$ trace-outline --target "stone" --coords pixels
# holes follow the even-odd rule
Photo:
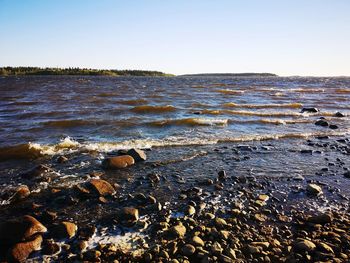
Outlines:
[[[117,216],[118,220],[124,224],[133,224],[138,221],[139,217],[139,213],[138,209],[137,209],[133,207],[124,207],[124,208],[120,210]]]
[[[348,171],[344,173],[343,176],[346,178],[350,178],[350,171]]]
[[[136,162],[144,161],[148,158],[147,157],[144,151],[137,149],[130,149],[127,153],[127,155],[130,155],[135,161]]]
[[[332,215],[328,213],[324,213],[317,215],[308,217],[307,219],[307,223],[308,222],[316,224],[320,224],[322,225],[324,224],[331,223],[333,219]]]
[[[259,221],[260,222],[265,222],[267,220],[267,216],[266,215],[257,213],[257,214],[254,215],[255,220]]]
[[[192,241],[191,239],[191,243],[195,246],[199,246],[204,247],[205,243],[204,242],[199,236],[193,236]]]
[[[338,129],[339,127],[337,125],[331,124],[329,126],[330,129]]]
[[[32,237],[36,234],[43,233],[47,232],[47,228],[32,216],[26,215],[16,220],[10,221],[5,222],[0,224],[0,244],[9,244],[9,245],[13,244],[30,239]]]
[[[294,248],[298,251],[305,251],[310,252],[314,250],[315,250],[316,246],[313,242],[312,242],[308,240],[304,239],[299,241],[298,241],[294,244]]]
[[[55,237],[60,239],[65,238],[72,238],[75,236],[78,229],[77,225],[74,223],[66,221],[64,221],[60,223],[55,225],[54,226],[52,230],[52,235]]]
[[[121,155],[123,156],[110,157],[103,160],[102,165],[104,168],[111,169],[119,169],[128,167],[134,164],[135,162],[134,158],[132,156],[128,155]]]
[[[211,251],[214,255],[218,255],[222,253],[223,249],[219,242],[215,241],[212,245],[211,247]]]
[[[227,178],[226,171],[222,170],[218,172],[218,179],[221,181],[223,181]]]
[[[23,242],[18,243],[16,244],[9,250],[8,255],[9,261],[14,262],[22,262],[26,261],[26,260],[32,252],[37,251],[41,249],[41,244],[43,240],[42,236],[41,235],[37,235],[30,240]]]
[[[180,224],[174,226],[169,229],[169,233],[170,235],[175,237],[176,238],[184,238],[184,237],[186,233],[186,228],[182,223],[178,223]]]
[[[304,107],[303,109],[302,107],[301,113],[307,112],[312,113],[320,112],[319,111],[317,108],[313,107]]]
[[[337,117],[345,117],[346,115],[340,112],[336,112],[334,116]]]
[[[316,196],[322,194],[323,192],[321,187],[316,184],[314,184],[310,183],[309,185],[308,183],[306,190],[307,194]]]
[[[100,179],[91,179],[89,182],[89,184],[93,190],[101,196],[105,196],[112,195],[115,193],[115,190],[111,184],[104,180]]]
[[[260,200],[264,202],[268,201],[269,200],[269,196],[265,194],[261,194],[258,196],[258,200]]]
[[[181,249],[181,251],[182,255],[186,256],[190,256],[194,254],[196,249],[193,245],[189,244],[185,244]]]
[[[15,194],[8,200],[12,203],[15,203],[20,201],[28,197],[30,194],[31,193],[27,185],[22,185],[17,188]]]
[[[27,179],[32,179],[40,177],[44,177],[46,173],[51,172],[52,172],[52,169],[49,167],[45,165],[40,164],[32,169],[22,174],[22,178],[23,177]]]
[[[196,212],[195,208],[193,206],[189,205],[186,210],[186,215],[191,216],[195,214]]]
[[[57,160],[58,163],[64,163],[68,161],[68,158],[62,155],[58,157]]]
[[[317,245],[318,248],[322,251],[326,253],[329,253],[334,254],[334,251],[330,246],[323,242],[319,242]]]
[[[326,127],[330,125],[329,124],[326,120],[322,119],[318,120],[315,122],[315,125]]]
[[[45,255],[52,255],[58,253],[60,251],[60,247],[57,243],[52,240],[46,240],[43,245],[42,252]]]

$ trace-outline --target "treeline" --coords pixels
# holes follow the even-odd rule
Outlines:
[[[278,75],[271,73],[201,73],[199,74],[188,74],[182,75],[180,76],[184,76],[197,77],[195,76],[202,77],[277,77]]]
[[[29,67],[0,67],[0,76],[12,76],[35,75],[90,75],[97,76],[95,75],[118,76],[172,76],[171,74],[167,74],[159,71],[135,70],[105,70],[82,68],[51,68]]]

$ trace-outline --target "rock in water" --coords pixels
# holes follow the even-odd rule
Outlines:
[[[344,114],[340,112],[336,112],[334,116],[337,117],[345,117],[345,114]]]
[[[71,222],[65,221],[64,221],[59,224],[54,226],[53,230],[52,228],[52,233],[54,237],[59,238],[69,238],[69,239],[75,236],[78,228],[77,225]]]
[[[20,201],[24,199],[30,195],[30,191],[27,185],[22,185],[17,188],[15,193],[10,199],[10,201],[11,203]]]
[[[111,184],[104,180],[100,179],[91,179],[89,182],[90,185],[93,190],[99,194],[97,195],[104,196],[113,195],[115,192],[115,190]]]
[[[29,240],[24,242],[18,243],[11,248],[8,255],[9,261],[14,262],[24,262],[32,252],[37,251],[41,249],[41,244],[43,240],[42,236],[41,235],[37,235],[31,240]]]
[[[308,184],[307,189],[306,187],[307,194],[316,196],[322,194],[323,192],[321,187],[315,184]]]
[[[128,155],[121,155],[123,156],[119,156],[107,158],[102,162],[102,166],[105,168],[112,169],[118,169],[125,168],[134,164],[135,162],[134,158],[132,156]]]
[[[350,171],[346,171],[348,172],[344,173],[344,177],[346,178],[350,178]]]
[[[145,161],[147,158],[147,157],[144,151],[137,149],[132,149],[127,152],[127,155],[129,155],[134,158],[135,162]]]
[[[52,172],[52,169],[49,167],[45,165],[40,164],[34,168],[22,174],[23,177],[27,179],[31,179],[40,177],[44,177],[46,173],[51,172]]]
[[[315,125],[326,127],[330,125],[329,124],[326,120],[322,119],[318,120],[315,122]]]
[[[320,112],[319,111],[317,108],[313,107],[304,107],[303,109],[302,107],[301,113],[307,112],[312,113]]]
[[[47,228],[32,216],[27,215],[13,221],[8,221],[0,224],[0,244],[13,244],[17,243],[21,241],[27,240],[34,236],[35,234],[47,232]]]

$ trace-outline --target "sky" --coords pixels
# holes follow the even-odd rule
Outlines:
[[[127,1],[111,0],[0,0],[0,66],[80,67],[106,69],[134,69],[157,70],[174,74],[203,73],[269,72],[285,76],[299,75],[308,76],[350,76],[350,0],[180,0],[131,0]]]

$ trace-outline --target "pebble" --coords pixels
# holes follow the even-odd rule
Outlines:
[[[311,184],[313,183],[309,184],[308,183],[306,190],[309,195],[315,195],[315,196],[319,195],[323,193],[322,189],[319,185],[315,184]]]

